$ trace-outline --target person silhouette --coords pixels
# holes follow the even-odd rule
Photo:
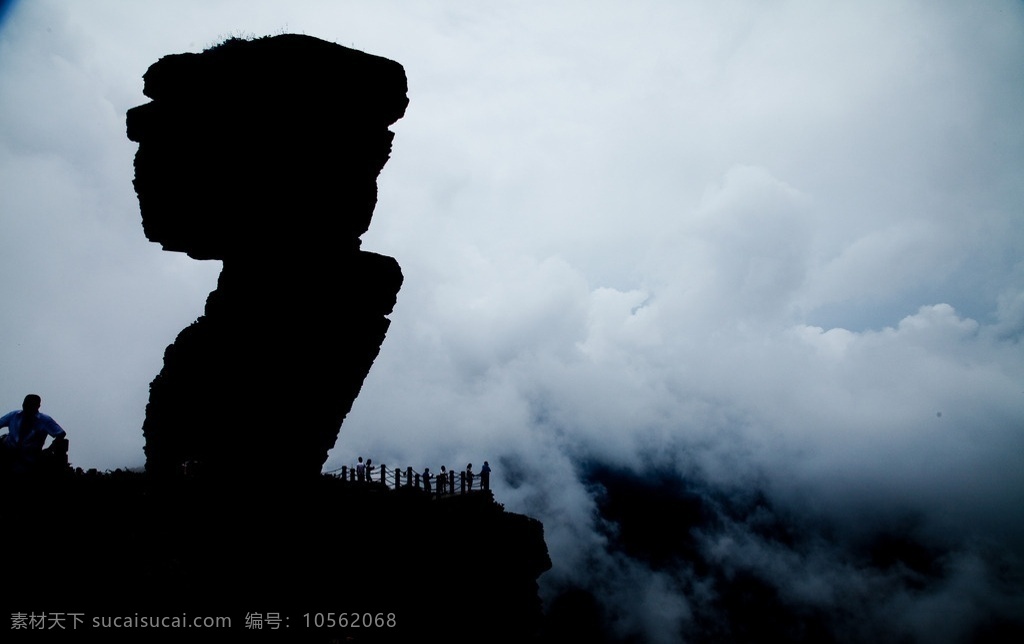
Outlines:
[[[489,490],[489,480],[491,469],[488,462],[485,460],[479,472],[480,476],[481,488],[484,490]]]
[[[448,474],[445,466],[443,464],[440,469],[440,473],[437,480],[437,492],[438,496],[443,495],[447,492],[448,482]]]
[[[474,479],[474,474],[472,470],[472,463],[468,463],[466,470],[466,475],[467,489],[472,492]]]
[[[53,445],[59,445],[66,454],[66,432],[54,419],[47,415],[39,412],[41,404],[41,397],[35,394],[29,394],[24,398],[22,409],[9,412],[0,418],[0,428],[7,427],[9,431],[0,438],[0,452],[4,467],[12,472],[23,473],[35,470],[47,436],[53,437]]]

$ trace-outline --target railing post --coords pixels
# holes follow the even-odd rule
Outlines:
[[[462,494],[466,494],[466,475],[464,471],[460,471],[460,490]]]
[[[454,471],[449,471],[448,474],[449,481],[448,494],[454,494]]]
[[[406,473],[406,487],[411,486],[413,481],[413,470],[411,466],[408,466]]]
[[[341,480],[343,481],[347,481],[347,466],[343,465],[341,469]]]
[[[386,465],[382,463],[380,466],[380,481],[386,488]]]

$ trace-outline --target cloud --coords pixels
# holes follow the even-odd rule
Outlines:
[[[220,267],[163,251],[144,239],[131,186],[133,145],[124,137],[124,111],[142,102],[141,75],[161,55],[201,49],[232,33],[305,32],[394,58],[408,69],[411,103],[380,181],[380,200],[363,248],[397,257],[406,276],[387,339],[327,465],[329,470],[363,455],[392,466],[455,467],[490,459],[498,498],[510,509],[542,518],[555,567],[541,580],[546,599],[580,586],[597,596],[617,634],[668,640],[737,627],[743,593],[824,629],[841,629],[849,639],[964,639],[1020,608],[1024,525],[1021,521],[1024,291],[1020,113],[1024,110],[1024,8],[1012,1],[977,4],[881,2],[836,6],[807,2],[590,3],[496,7],[390,3],[89,3],[17,3],[0,30],[0,273],[7,305],[0,312],[0,393],[13,409],[30,389],[69,431],[75,464],[103,468],[142,464],[141,424],[149,385],[173,336],[199,314]],[[599,469],[646,481],[656,472],[702,498],[708,519],[679,561],[654,563],[622,546],[623,524],[608,516]],[[905,553],[886,566],[870,558],[880,534],[899,534],[929,565],[915,569]],[[880,626],[831,621],[860,609]]]

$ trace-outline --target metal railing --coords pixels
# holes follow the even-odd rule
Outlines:
[[[354,466],[345,465],[325,473],[347,482],[367,484],[378,484],[388,489],[398,490],[404,488],[420,489],[433,495],[440,496],[489,490],[490,469],[487,464],[481,472],[475,472],[470,468],[457,472],[445,469],[435,474],[426,468],[421,472],[415,470],[410,466],[406,468],[388,468],[386,464],[374,465],[371,461]]]

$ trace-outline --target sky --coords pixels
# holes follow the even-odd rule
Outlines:
[[[498,501],[543,521],[554,567],[540,582],[548,603],[566,588],[584,588],[600,601],[614,634],[663,642],[691,636],[718,589],[685,567],[657,565],[623,549],[602,504],[609,490],[593,473],[612,470],[640,481],[666,477],[719,503],[759,491],[776,515],[822,539],[788,547],[727,516],[697,539],[702,559],[767,580],[785,601],[827,611],[856,596],[878,631],[843,630],[851,638],[962,642],[984,624],[1024,613],[1024,14],[1022,2],[727,0],[607,2],[427,2],[23,0],[0,9],[0,273],[0,404],[15,410],[30,391],[69,433],[73,465],[101,470],[144,465],[142,427],[149,383],[161,367],[164,348],[199,315],[220,271],[220,262],[199,262],[146,241],[132,184],[135,145],[125,137],[125,111],[144,102],[141,75],[162,55],[202,50],[227,38],[301,32],[396,60],[407,70],[410,103],[379,181],[379,202],[362,248],[397,258],[405,276],[387,339],[324,468],[330,470],[364,456],[389,466],[450,467],[489,460]],[[852,543],[897,527],[941,554],[941,570],[922,590],[857,561]],[[279,302],[267,315],[296,315],[302,302]],[[267,422],[274,423],[290,401],[267,401]]]

